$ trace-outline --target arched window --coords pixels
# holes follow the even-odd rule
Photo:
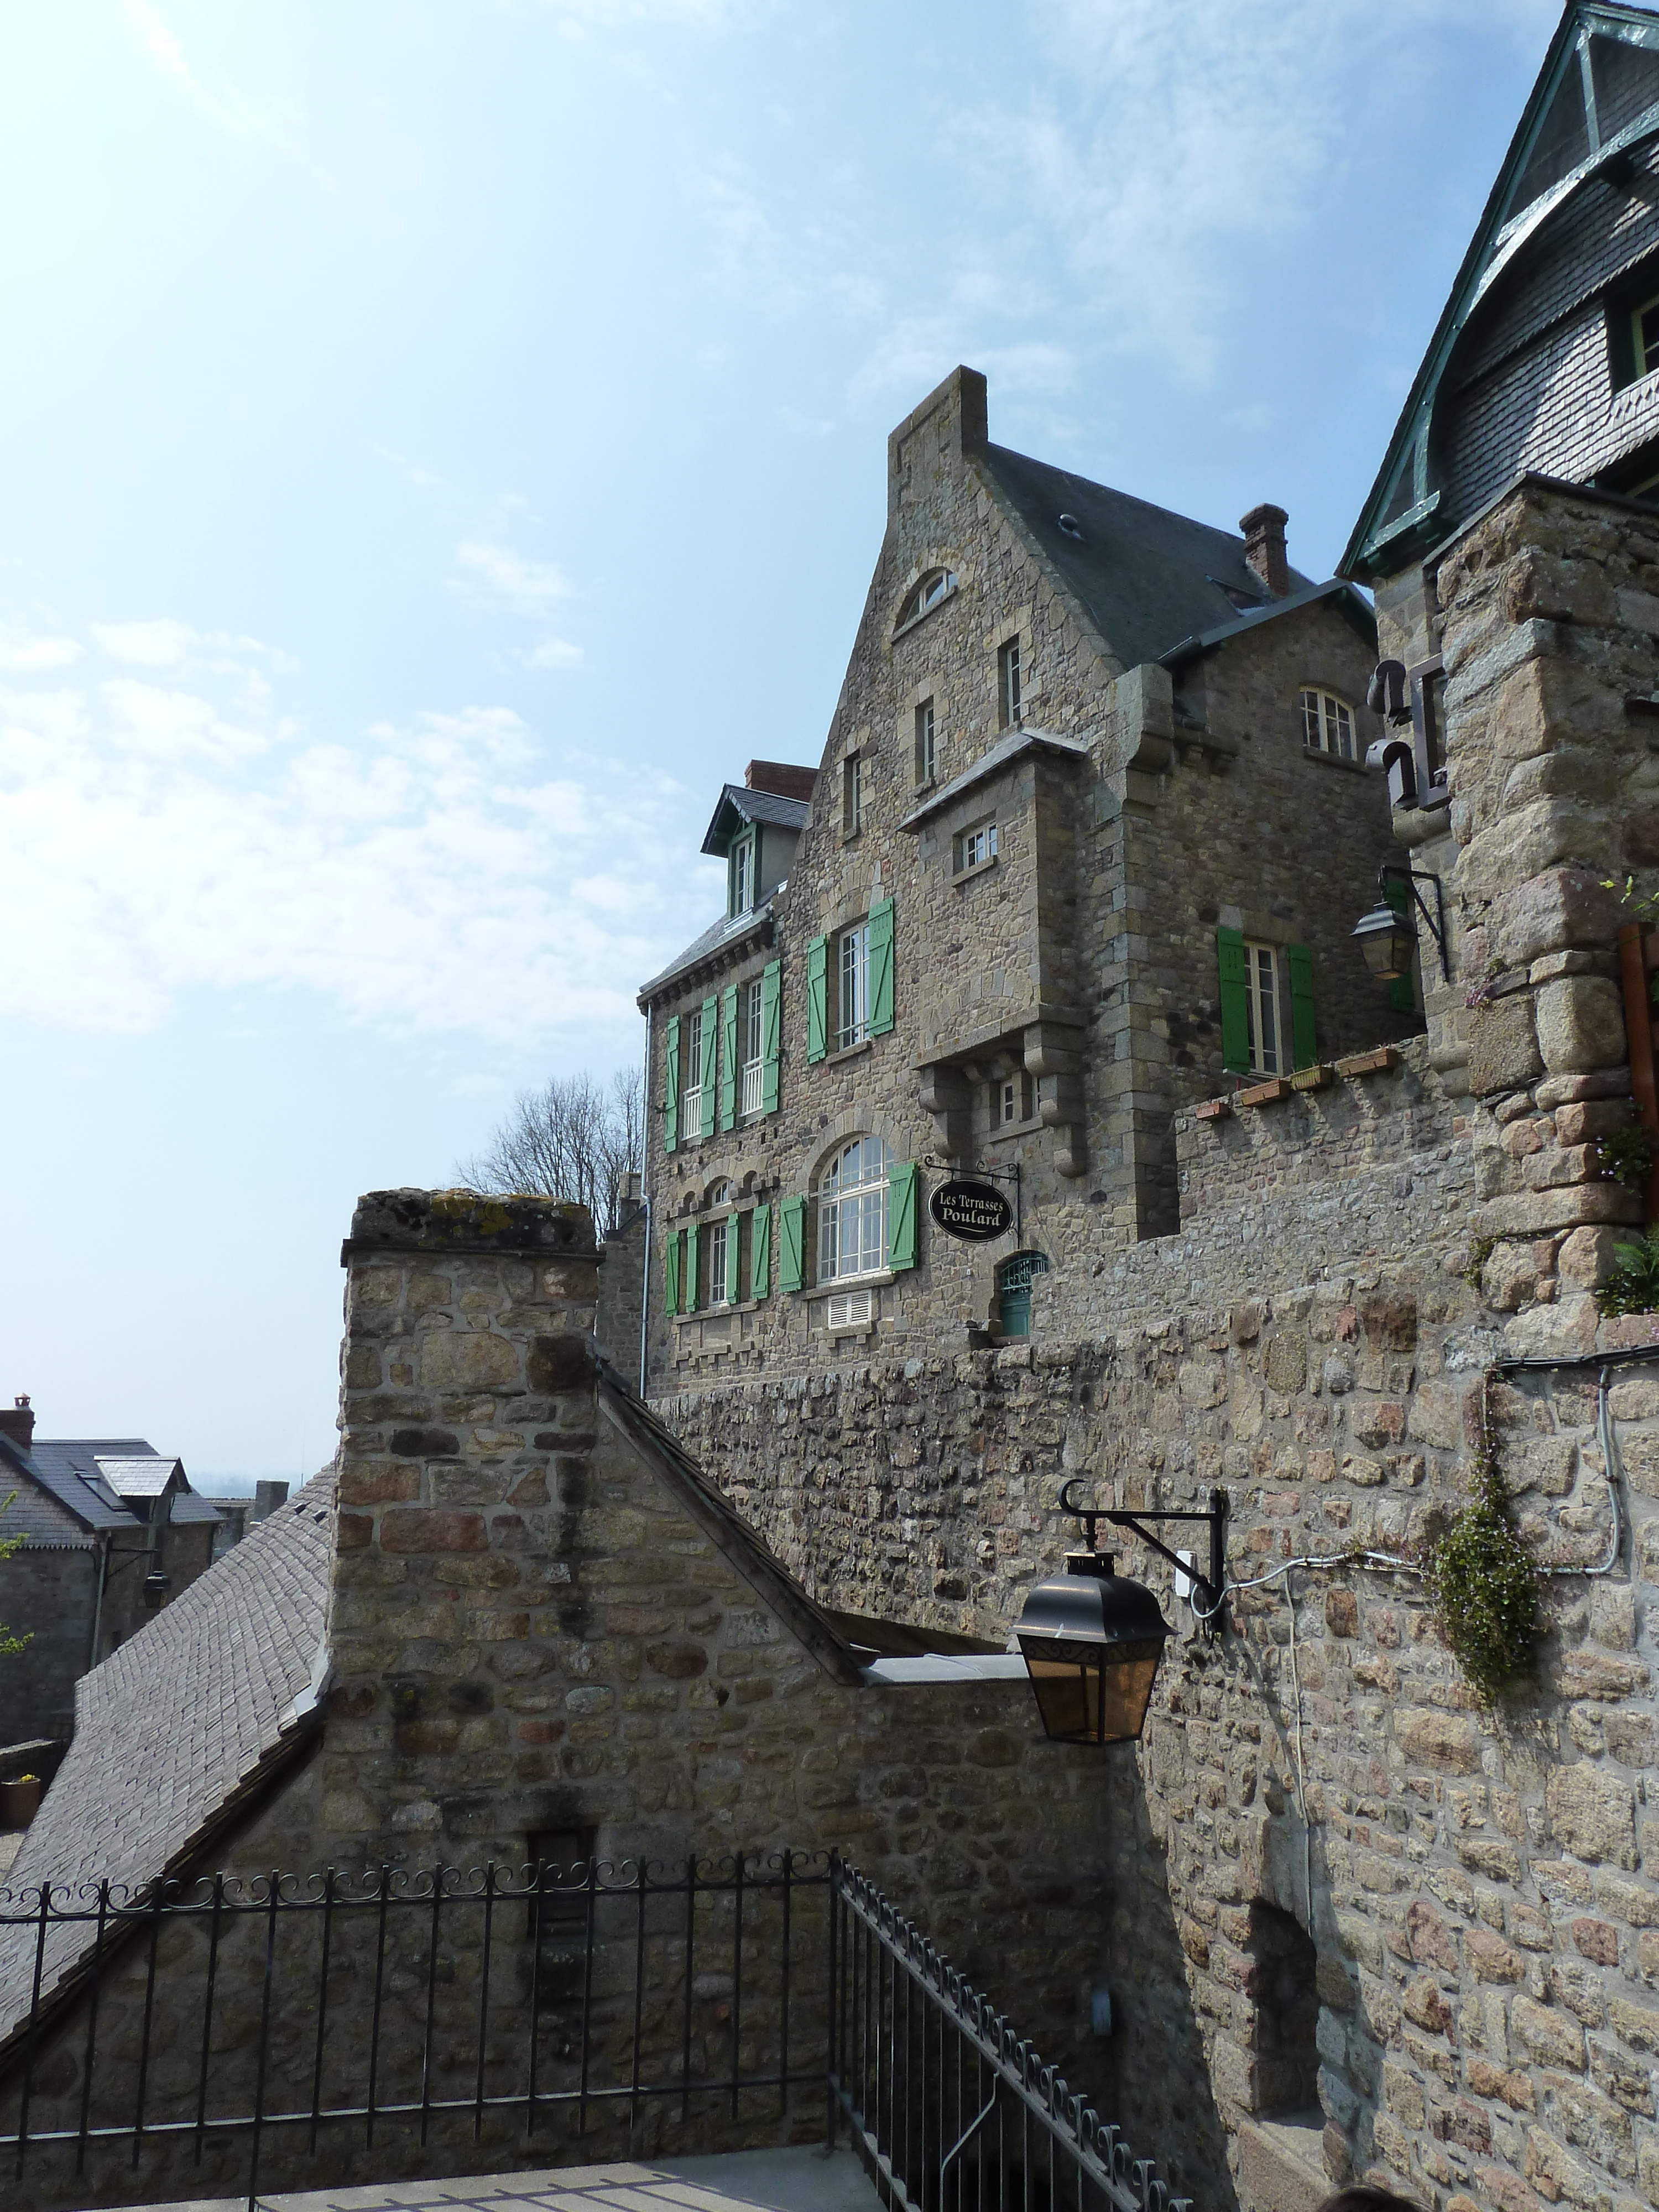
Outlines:
[[[1346,702],[1327,691],[1309,688],[1300,693],[1300,707],[1304,742],[1309,750],[1323,752],[1351,762],[1356,757],[1352,710]]]
[[[928,572],[914,587],[902,604],[895,628],[901,628],[933,608],[956,587],[958,580],[956,573],[945,568]]]
[[[999,1312],[999,1334],[1006,1338],[1029,1338],[1031,1332],[1031,1285],[1034,1277],[1048,1270],[1049,1261],[1042,1253],[1033,1251],[1017,1255],[998,1265],[996,1278]]]
[[[819,1240],[817,1275],[820,1284],[880,1271],[886,1264],[889,1200],[888,1176],[894,1161],[890,1150],[880,1138],[872,1134],[854,1138],[835,1154],[820,1177],[818,1192]]]

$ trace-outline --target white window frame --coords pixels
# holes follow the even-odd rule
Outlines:
[[[1248,939],[1244,943],[1249,1063],[1253,1072],[1266,1076],[1281,1075],[1285,1072],[1284,1042],[1285,990],[1279,948]]]
[[[956,873],[987,866],[998,856],[998,829],[994,820],[981,823],[959,834],[956,841]]]
[[[882,1138],[866,1133],[843,1143],[823,1169],[818,1182],[818,1283],[843,1283],[882,1273],[885,1270],[889,1224],[889,1176],[894,1157]]]
[[[744,996],[740,1013],[743,1044],[741,1062],[739,1115],[745,1120],[762,1113],[763,1100],[763,1042],[764,1006],[763,978],[756,976],[743,987]]]
[[[723,1308],[728,1304],[726,1294],[728,1240],[735,1230],[735,1217],[728,1213],[708,1224],[705,1240],[708,1252],[708,1295],[703,1303],[708,1309]]]
[[[833,1295],[828,1299],[826,1306],[826,1328],[830,1331],[868,1324],[873,1317],[874,1293],[871,1288]]]
[[[1651,349],[1645,344],[1643,331],[1644,318],[1659,309],[1659,294],[1638,304],[1631,312],[1631,325],[1636,377],[1640,378],[1659,368],[1659,342]]]
[[[1022,1071],[1012,1075],[994,1079],[991,1086],[992,1119],[993,1133],[1007,1127],[1018,1126],[1031,1118],[1034,1110],[1030,1077]]]
[[[869,934],[867,921],[840,933],[836,941],[836,1050],[844,1050],[866,1041],[869,1035]]]
[[[1302,688],[1299,702],[1305,748],[1352,762],[1358,758],[1353,710],[1346,701],[1320,688],[1309,686]]]
[[[847,839],[860,835],[865,798],[862,755],[856,750],[846,755],[842,763],[842,834]]]
[[[915,763],[917,785],[923,786],[934,782],[936,776],[936,714],[934,699],[930,696],[915,708]]]
[[[998,652],[998,669],[999,717],[1000,726],[1006,729],[1019,726],[1024,717],[1024,690],[1021,642],[1018,636],[1004,641]]]
[[[754,904],[755,854],[756,833],[751,830],[734,843],[732,877],[732,915],[735,918],[749,912]]]
[[[689,1071],[695,1071],[699,1079],[683,1086],[681,1097],[680,1132],[682,1143],[701,1139],[702,1086],[700,1079],[702,1059],[702,1011],[700,1006],[685,1019],[684,1064]]]

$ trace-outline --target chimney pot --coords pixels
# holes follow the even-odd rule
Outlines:
[[[1285,510],[1270,503],[1262,503],[1242,517],[1239,526],[1245,538],[1245,559],[1248,566],[1273,598],[1287,597],[1291,589],[1286,550],[1285,526],[1289,519]]]
[[[26,1453],[31,1450],[35,1417],[28,1394],[18,1394],[10,1409],[0,1408],[0,1434],[3,1434]]]

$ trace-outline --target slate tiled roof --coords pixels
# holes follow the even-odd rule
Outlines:
[[[1340,580],[1301,590],[1217,623],[1206,631],[1187,637],[1159,657],[1170,667],[1190,660],[1276,618],[1317,604],[1328,603],[1354,625],[1364,641],[1375,647],[1376,639],[1376,618],[1370,605],[1353,586]]]
[[[704,854],[723,858],[738,829],[725,820],[729,808],[744,824],[757,821],[798,831],[804,826],[811,809],[809,801],[745,786],[726,783],[724,787],[701,849]]]
[[[728,945],[738,945],[771,922],[771,906],[769,899],[739,917],[722,916],[696,939],[660,973],[641,987],[637,1000],[642,1009],[654,994],[676,978]]]
[[[1245,561],[1243,538],[993,444],[986,446],[983,459],[991,475],[1092,618],[1103,641],[1125,667],[1156,660],[1183,641],[1212,629],[1235,611],[1229,592],[1268,604],[1262,584]],[[1080,541],[1059,527],[1062,512],[1074,519],[1083,532]],[[1312,580],[1291,570],[1292,591],[1310,590]]]
[[[330,1472],[314,1478],[76,1686],[76,1735],[6,1881],[14,1899],[47,1881],[72,1892],[105,1878],[137,1890],[187,1859],[203,1836],[269,1762],[288,1747],[322,1682],[333,1477]],[[0,1928],[0,2041],[15,2031],[29,2004],[33,1936],[27,1928]],[[43,1991],[54,1990],[90,1948],[85,1925],[57,1923],[48,1931]]]
[[[110,1456],[100,1454],[94,1462],[99,1474],[122,1498],[150,1498],[163,1493],[180,1468],[180,1462],[154,1453],[140,1456]]]
[[[0,1433],[0,1481],[10,1489],[14,1474],[30,1477],[86,1529],[96,1533],[133,1527],[136,1516],[112,1501],[99,1484],[96,1461],[99,1453],[119,1455],[156,1456],[142,1438],[105,1442],[36,1441],[27,1453],[4,1435]]]

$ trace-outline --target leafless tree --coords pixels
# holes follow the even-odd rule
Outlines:
[[[621,1070],[605,1085],[585,1073],[550,1079],[541,1091],[522,1092],[483,1153],[461,1163],[457,1171],[466,1186],[482,1192],[538,1194],[587,1206],[602,1236],[617,1226],[618,1191],[623,1175],[641,1170],[644,1127],[644,1085],[639,1071]]]

